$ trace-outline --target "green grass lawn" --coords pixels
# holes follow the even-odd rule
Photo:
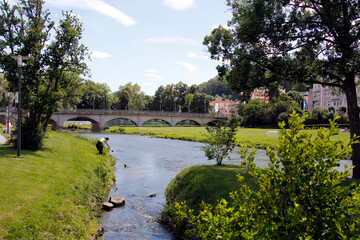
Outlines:
[[[143,135],[161,138],[167,138],[184,140],[191,141],[202,142],[204,139],[204,135],[206,131],[205,127],[122,127],[122,133],[127,134],[134,134]],[[277,134],[271,133],[269,135],[268,131],[279,131],[276,129],[268,129],[246,128],[238,128],[236,139],[236,145],[240,145],[241,143],[246,144],[251,147],[263,148],[270,147],[274,147],[279,143]],[[349,133],[340,133],[332,138],[335,139],[341,138],[345,141],[349,141]],[[308,130],[315,137],[317,133],[317,130]],[[116,130],[116,127],[111,127],[107,131],[111,132]]]
[[[0,239],[89,239],[96,235],[101,226],[98,217],[99,210],[109,184],[113,177],[113,167],[114,161],[110,155],[97,155],[94,144],[86,139],[65,134],[50,132],[45,140],[45,145],[43,149],[38,151],[21,151],[22,158],[16,158],[16,149],[8,145],[0,146]]]
[[[198,210],[200,203],[204,201],[215,206],[219,199],[223,198],[229,201],[230,200],[229,193],[237,190],[240,188],[240,184],[237,179],[237,175],[240,174],[246,177],[244,183],[249,185],[253,184],[252,178],[244,169],[237,165],[203,165],[199,166],[193,166],[185,169],[176,176],[169,184],[165,192],[167,201],[171,204],[178,202],[182,202],[186,200],[189,207]]]

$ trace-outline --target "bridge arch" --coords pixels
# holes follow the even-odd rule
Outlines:
[[[153,118],[155,119],[150,119],[145,122],[143,122],[141,126],[148,125],[166,125],[171,126],[171,122],[170,124],[168,121],[161,119]]]
[[[216,120],[212,120],[205,123],[207,124],[205,125],[214,126],[220,123],[226,123],[227,121],[228,120],[217,119]]]
[[[178,121],[176,124],[176,126],[185,125],[201,126],[201,123],[195,120],[189,119],[183,119],[185,120]]]
[[[106,122],[105,125],[107,127],[119,125],[122,126],[130,126],[135,125],[136,127],[137,123],[132,120],[124,117],[120,117],[118,118],[114,118]]]

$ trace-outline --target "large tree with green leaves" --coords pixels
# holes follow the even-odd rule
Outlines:
[[[87,80],[80,86],[79,91],[80,91],[81,99],[77,105],[77,108],[82,109],[110,109],[111,105],[113,102],[113,94],[109,94],[111,93],[111,89],[110,88],[107,84],[103,83],[96,83],[92,81],[88,80]]]
[[[145,93],[141,91],[141,87],[138,84],[135,84],[130,82],[123,86],[120,86],[118,92],[117,90],[114,94],[115,99],[114,100],[116,109],[137,110],[141,110],[145,109],[146,98],[145,97]]]
[[[84,61],[87,54],[87,48],[80,41],[82,37],[83,28],[77,17],[70,12],[63,12],[63,18],[56,24],[51,20],[49,11],[43,8],[44,1],[40,0],[20,0],[16,5],[11,6],[7,0],[2,0],[0,7],[1,14],[0,17],[0,68],[3,72],[5,77],[8,81],[10,91],[16,91],[18,87],[17,65],[15,60],[10,57],[17,55],[26,56],[28,59],[23,66],[22,77],[22,107],[29,111],[30,118],[36,125],[43,124],[45,130],[52,113],[56,111],[63,106],[67,106],[71,103],[68,99],[79,96],[72,94],[82,81],[81,75],[86,74],[88,70]]]
[[[233,89],[242,91],[261,86],[266,86],[270,88],[282,81],[294,81],[308,83],[317,83],[327,86],[338,88],[346,94],[347,99],[351,133],[351,137],[360,136],[360,127],[359,108],[357,103],[356,80],[360,74],[360,2],[356,0],[252,0],[245,1],[234,0],[227,0],[227,4],[234,15],[225,28],[221,26],[213,30],[212,34],[206,37],[204,41],[213,59],[220,59],[225,63],[218,67],[219,73],[226,77]],[[352,159],[355,166],[353,177],[360,178],[360,144],[355,142],[352,146]]]

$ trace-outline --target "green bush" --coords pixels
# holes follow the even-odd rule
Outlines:
[[[25,150],[39,150],[43,146],[43,142],[45,135],[44,131],[43,130],[43,124],[37,124],[35,118],[25,117],[22,124],[21,129],[21,148]],[[15,141],[15,148],[17,148],[17,138],[13,141]]]
[[[229,123],[225,124],[218,123],[215,127],[206,126],[207,133],[205,137],[205,146],[202,147],[202,150],[204,150],[205,156],[210,160],[216,160],[217,165],[221,165],[224,158],[228,157],[229,153],[232,151],[235,146],[235,139],[237,127],[237,123],[235,119],[230,119]]]
[[[230,203],[223,199],[215,206],[203,203],[202,210],[198,214],[188,207],[185,202],[175,204],[176,214],[179,222],[186,223],[186,237],[192,239],[331,239],[357,239],[360,234],[360,187],[353,184],[346,186],[344,182],[351,172],[348,168],[343,172],[339,172],[333,168],[338,166],[340,160],[345,159],[351,154],[351,143],[345,144],[340,139],[334,142],[329,138],[337,131],[337,127],[331,122],[331,129],[318,129],[318,135],[314,137],[307,131],[301,131],[306,117],[301,118],[293,112],[289,121],[290,130],[285,129],[285,123],[280,123],[279,139],[280,143],[275,150],[268,148],[267,152],[270,162],[266,169],[259,169],[254,162],[255,149],[249,155],[247,147],[243,146],[241,154],[245,160],[244,164],[248,169],[259,189],[255,191],[244,184],[239,190],[230,194],[231,198]],[[239,176],[239,181],[243,181],[245,177]]]

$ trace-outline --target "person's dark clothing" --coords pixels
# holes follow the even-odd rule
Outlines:
[[[104,147],[102,142],[101,141],[97,141],[96,146],[96,147],[100,154],[104,153],[103,152],[103,147]]]

